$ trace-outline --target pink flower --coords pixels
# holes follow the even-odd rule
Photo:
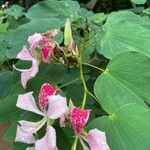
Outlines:
[[[90,150],[109,150],[109,147],[106,140],[106,136],[105,133],[97,129],[90,130],[88,134],[85,134],[85,131],[83,131],[84,127],[87,122],[89,118],[90,110],[86,110],[77,108],[78,107],[73,107],[72,109],[71,107],[70,114],[70,119],[71,123],[76,135],[77,135],[80,140],[82,146],[84,150],[89,150],[89,149],[84,142],[85,141],[87,142],[90,147]]]
[[[26,47],[25,49],[25,47],[18,53],[17,58],[21,60],[30,61],[32,61],[32,67],[29,69],[17,69],[15,66],[14,68],[19,71],[22,72],[21,75],[21,83],[24,88],[26,88],[26,87],[28,80],[32,79],[38,73],[39,61],[37,57],[37,55],[41,55],[44,62],[48,62],[51,58],[53,54],[54,43],[53,40],[54,36],[57,34],[56,30],[50,30],[48,35],[46,37],[45,33],[44,35],[39,34],[41,33],[36,33],[31,36],[29,36],[28,41],[30,45],[29,51]],[[38,49],[40,50],[40,53],[35,50]]]
[[[18,98],[16,106],[22,109],[33,112],[40,115],[44,117],[43,119],[38,122],[31,122],[23,120],[18,123],[21,124],[17,126],[16,141],[18,141],[26,143],[35,143],[35,149],[37,150],[41,150],[41,147],[43,147],[43,150],[55,150],[57,149],[56,144],[56,135],[55,130],[51,125],[53,124],[54,120],[59,118],[65,114],[68,110],[66,99],[58,94],[56,95],[55,95],[57,90],[47,83],[46,83],[42,85],[39,95],[39,106],[41,110],[40,111],[36,104],[36,103],[33,96],[32,95],[33,92],[31,92],[24,94],[18,96]],[[47,121],[47,131],[45,135],[42,139],[38,140],[37,141],[33,135],[33,134],[37,132]]]

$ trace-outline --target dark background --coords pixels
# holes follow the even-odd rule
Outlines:
[[[122,9],[129,9],[135,7],[135,5],[134,4],[129,1],[131,0],[97,0],[96,5],[94,7],[90,8],[87,5],[90,0],[75,0],[77,1],[82,5],[80,6],[85,7],[91,9],[95,12],[104,12],[108,13],[114,11]],[[9,1],[11,5],[12,4],[19,4],[24,7],[26,8],[26,10],[30,8],[31,6],[40,1],[43,1],[41,0],[10,0]],[[150,1],[150,0],[148,0],[149,2],[148,2],[144,5],[145,9],[146,7],[150,7]],[[4,3],[9,0],[7,0],[0,0],[0,5],[4,4]],[[90,7],[92,6],[90,2]],[[96,0],[92,0],[90,1],[94,1]]]

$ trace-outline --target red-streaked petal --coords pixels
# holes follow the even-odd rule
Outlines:
[[[73,107],[70,112],[70,117],[71,121],[74,131],[78,134],[80,134],[82,130],[87,122],[89,118],[90,110],[86,110],[77,108],[78,107]]]
[[[59,95],[52,95],[54,96],[49,96],[49,102],[48,100],[49,104],[47,114],[47,116],[51,119],[56,119],[61,117],[62,116],[68,111],[67,102],[66,98]]]
[[[57,150],[56,141],[56,134],[55,129],[51,126],[47,126],[47,131],[45,135],[42,139],[36,141],[35,145],[35,149],[38,150]]]
[[[24,132],[19,125],[18,127],[17,125],[17,129],[15,141],[26,143],[31,144],[36,142],[34,141],[36,141],[34,136],[33,136],[31,132],[31,134],[29,133]]]
[[[38,109],[36,105],[35,100],[32,94],[34,92],[28,92],[30,93],[26,93],[24,94],[18,95],[18,98],[16,106],[22,109],[36,113],[43,116],[45,115]]]
[[[51,43],[50,42],[46,42],[42,48],[41,52],[43,61],[46,62],[48,62],[51,57],[51,56],[53,52],[53,47]]]
[[[87,136],[86,136],[82,138],[89,144],[90,148],[90,150],[109,150],[109,147],[107,143],[105,132],[103,132],[97,129],[92,129],[94,130],[90,130]]]
[[[45,110],[48,103],[48,97],[55,94],[57,91],[58,90],[53,87],[48,83],[44,83],[41,87],[39,95],[39,105],[42,111],[43,110],[44,111]]]

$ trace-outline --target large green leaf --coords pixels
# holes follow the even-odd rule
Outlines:
[[[57,19],[52,18],[50,19],[41,19],[32,21],[23,25],[19,27],[15,30],[10,31],[6,36],[8,39],[8,41],[6,41],[8,45],[7,44],[7,49],[5,49],[5,56],[9,57],[10,58],[15,58],[18,53],[22,48],[22,47],[26,45],[28,37],[33,34],[37,32],[42,33],[47,31],[51,29],[59,29],[60,27],[60,21]]]
[[[149,47],[150,39],[150,28],[144,26],[145,23],[147,26],[147,21],[143,22],[143,19],[131,12],[125,11],[122,12],[114,12],[112,13],[108,16],[106,24],[103,26],[103,30],[105,33],[105,34],[101,41],[101,48],[99,51],[99,53],[110,59],[111,59],[116,55],[121,52],[126,51],[138,51],[147,55],[149,55],[150,53]]]
[[[150,133],[149,135],[150,127],[150,113],[149,109],[146,108],[137,104],[127,104],[117,109],[109,116],[100,117],[93,120],[89,125],[89,129],[97,128],[101,130],[106,132],[107,140],[109,144],[111,150],[149,150],[150,144]]]
[[[119,107],[125,104],[129,103],[133,103],[133,102],[145,105],[144,101],[150,102],[150,93],[149,95],[150,87],[150,58],[140,53],[131,51],[129,52],[124,52],[118,55],[108,64],[107,68],[103,74],[96,80],[94,87],[94,91],[101,104],[104,109],[110,113],[117,109]]]
[[[29,9],[28,13],[26,14],[27,18],[32,19],[36,19],[38,20],[40,18],[57,18],[64,22],[67,18],[71,18],[74,19],[78,17],[78,13],[77,13],[79,9],[79,7],[80,7],[78,3],[74,1],[58,1],[50,0],[46,0],[42,2],[40,2]]]

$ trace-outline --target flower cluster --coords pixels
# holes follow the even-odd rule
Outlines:
[[[54,125],[56,119],[59,119],[60,127],[65,127],[68,123],[72,126],[76,139],[72,149],[76,149],[77,143],[79,140],[84,150],[109,150],[109,147],[107,143],[105,133],[97,129],[92,129],[87,133],[85,130],[85,126],[89,118],[90,114],[90,110],[86,109],[81,109],[77,107],[72,104],[71,106],[67,107],[67,99],[59,94],[59,90],[58,90],[48,83],[44,83],[41,87],[39,92],[38,103],[37,105],[33,96],[33,92],[29,92],[24,94],[19,95],[16,106],[21,109],[35,113],[43,117],[37,122],[33,122],[26,120],[20,120],[17,129],[15,142],[16,141],[34,145],[33,147],[29,147],[25,150],[58,150],[56,142],[56,138],[57,138],[55,129],[53,125]],[[77,47],[73,39],[69,20],[68,19],[65,26],[64,37],[64,47],[60,47],[54,40],[55,35],[56,37],[57,31],[55,30],[50,30],[44,34],[36,33],[28,38],[28,42],[31,46],[27,49],[25,46],[16,57],[21,60],[31,61],[33,66],[29,69],[19,69],[14,66],[17,70],[22,72],[21,75],[21,83],[24,88],[26,88],[27,82],[37,74],[39,70],[40,61],[47,63],[51,62],[55,55],[55,48],[61,49],[66,57],[65,60],[66,61],[70,60],[70,53],[71,55],[71,60],[76,60],[73,58],[78,56],[78,52]],[[36,136],[38,131],[45,126],[46,128],[46,132],[44,136],[40,139]]]
[[[55,130],[52,126],[55,120],[59,118],[61,119],[59,120],[65,120],[64,116],[67,116],[67,119],[69,118],[68,122],[71,124],[76,135],[79,139],[84,149],[88,150],[88,148],[84,142],[85,140],[89,145],[91,150],[108,150],[109,148],[107,144],[106,139],[105,133],[96,129],[90,130],[88,134],[83,130],[85,125],[89,118],[90,110],[86,110],[78,108],[74,106],[73,105],[70,109],[67,105],[67,101],[66,98],[61,96],[57,90],[49,84],[45,83],[46,84],[43,84],[39,93],[39,100],[38,104],[39,108],[37,106],[35,100],[33,96],[33,92],[26,93],[18,96],[18,98],[16,106],[22,109],[33,112],[42,116],[43,116],[43,119],[37,122],[32,122],[24,120],[19,121],[19,124],[17,128],[16,139],[16,141],[18,141],[30,144],[34,143],[35,145],[34,149],[39,150],[57,150],[56,139],[56,134]],[[46,132],[45,136],[41,139],[36,139],[36,137],[34,136],[36,132],[44,126],[45,123],[46,125]],[[64,122],[60,121],[62,125],[62,123]]]

